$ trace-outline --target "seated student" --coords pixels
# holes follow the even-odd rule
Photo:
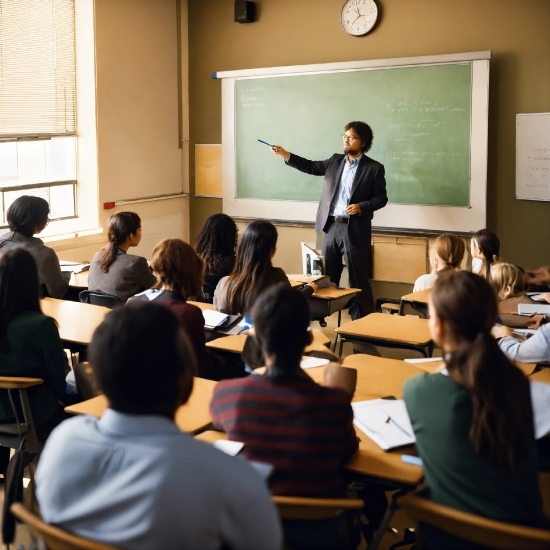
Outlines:
[[[127,303],[138,300],[145,301],[149,300],[164,305],[174,313],[187,333],[193,347],[198,367],[198,376],[215,380],[245,375],[242,369],[237,372],[220,357],[206,348],[205,343],[204,318],[202,312],[197,306],[187,303],[186,300],[197,297],[201,293],[203,278],[203,261],[191,246],[180,239],[165,239],[155,246],[151,266],[158,279],[153,289],[147,290],[129,299]]]
[[[511,361],[529,363],[547,362],[550,361],[550,322],[539,328],[531,337],[526,340],[522,340],[512,336],[512,331],[506,327],[502,327],[500,334],[499,346],[503,352]]]
[[[112,311],[93,335],[89,356],[98,384],[110,403],[101,419],[85,416],[71,418],[53,432],[41,456],[36,475],[37,497],[44,520],[79,535],[130,550],[221,549],[278,549],[282,546],[279,522],[264,481],[245,460],[227,455],[179,430],[174,421],[176,410],[189,399],[193,387],[194,357],[187,337],[173,314],[159,304],[138,302]]]
[[[54,250],[44,245],[42,240],[32,236],[43,231],[49,222],[49,206],[46,200],[39,197],[24,195],[15,200],[7,210],[7,221],[11,231],[0,236],[0,249],[7,247],[18,246],[22,247],[29,251],[35,260],[38,269],[39,283],[41,287],[41,295],[59,299],[64,297],[68,289],[68,275],[66,279],[60,268],[59,260]]]
[[[55,321],[41,312],[39,301],[39,281],[37,267],[32,255],[25,248],[15,247],[0,251],[0,376],[18,376],[42,378],[45,382],[28,390],[29,401],[39,441],[45,441],[52,429],[67,417],[59,400],[66,398],[66,384],[65,380],[67,361]],[[0,423],[15,422],[11,404],[6,392],[0,392]],[[10,448],[0,446],[0,473],[4,474],[9,460]]]
[[[230,275],[234,268],[238,236],[238,229],[233,219],[225,214],[218,213],[211,216],[206,220],[197,238],[195,249],[206,265],[201,299],[212,304],[215,288],[222,277]]]
[[[127,254],[128,249],[138,245],[142,237],[141,220],[135,212],[119,212],[110,217],[108,231],[108,244],[101,250],[94,255],[89,269],[88,284],[89,290],[98,290],[118,297],[124,304],[128,298],[144,290],[152,287],[156,280],[148,266],[144,257]]]
[[[538,328],[544,320],[544,315],[523,316],[518,314],[518,304],[536,304],[524,291],[524,275],[518,266],[504,262],[492,264],[490,271],[490,276],[491,283],[497,295],[498,303],[498,315],[503,325],[516,328]]]
[[[231,275],[222,278],[216,287],[213,304],[218,311],[230,314],[243,314],[248,313],[260,294],[270,287],[279,283],[283,283],[290,286],[287,276],[281,268],[274,267],[271,261],[276,252],[278,234],[274,225],[267,220],[256,220],[248,225],[243,235],[238,247],[235,267]],[[312,283],[303,287],[304,296],[311,296],[318,286]]]
[[[550,266],[544,266],[534,270],[526,270],[524,276],[525,283],[527,291],[536,291],[545,293],[543,299],[550,303],[550,281]]]
[[[416,446],[423,463],[430,499],[437,503],[492,519],[536,527],[545,527],[550,525],[543,512],[538,481],[538,466],[529,383],[523,373],[507,360],[490,334],[497,312],[496,300],[490,285],[480,277],[465,271],[443,273],[437,280],[429,298],[431,339],[444,351],[447,374],[420,375],[405,382],[403,395],[416,437]],[[423,548],[463,548],[462,542],[426,525],[419,532],[419,540],[424,542]]]
[[[489,229],[482,229],[473,234],[471,241],[472,271],[478,274],[488,280],[490,279],[490,269],[492,264],[501,261],[499,256],[500,252],[501,243],[500,239],[496,233]]]
[[[259,297],[251,312],[256,337],[262,349],[267,369],[265,376],[254,373],[243,379],[223,381],[216,386],[210,408],[214,425],[224,430],[230,439],[245,442],[244,453],[248,458],[273,464],[275,469],[270,481],[273,494],[309,496],[343,496],[345,487],[342,467],[356,451],[358,444],[353,425],[353,414],[350,403],[350,396],[343,389],[323,387],[314,382],[300,366],[303,349],[311,343],[310,321],[307,301],[300,292],[281,284],[272,287]],[[324,449],[319,447],[319,438],[331,442]],[[311,468],[311,458],[315,454],[315,468]]]
[[[413,292],[415,292],[433,287],[438,275],[443,272],[450,269],[459,270],[465,254],[465,245],[463,239],[453,234],[442,234],[435,239],[430,252],[430,262],[433,268],[431,273],[420,276],[415,282]]]

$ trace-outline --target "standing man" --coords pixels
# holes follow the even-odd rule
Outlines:
[[[357,295],[350,309],[350,315],[354,320],[374,312],[374,303],[369,278],[371,267],[371,223],[373,212],[382,208],[387,204],[387,198],[384,166],[366,155],[372,146],[373,132],[368,124],[358,121],[347,123],[342,134],[344,154],[335,154],[329,159],[322,161],[311,161],[290,153],[277,144],[272,147],[273,154],[284,158],[286,164],[308,174],[325,177],[321,199],[318,207],[315,226],[317,233],[324,232],[322,252],[325,258],[326,273],[335,284],[339,284],[343,267],[342,256],[348,268],[350,286],[359,288],[363,291]]]

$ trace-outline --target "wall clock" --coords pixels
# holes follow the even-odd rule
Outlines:
[[[366,34],[375,26],[378,16],[378,9],[374,0],[348,0],[344,5],[341,11],[341,24],[344,30],[349,34],[353,36],[361,36]]]

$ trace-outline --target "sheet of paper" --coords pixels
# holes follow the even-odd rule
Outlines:
[[[352,403],[352,407],[354,414],[354,424],[384,450],[389,450],[398,447],[414,443],[415,438],[405,404],[403,400],[394,400],[376,399],[365,401]]]
[[[223,325],[227,319],[228,315],[217,311],[208,309],[209,310],[203,310],[202,313],[205,320],[205,327],[214,328]]]
[[[224,439],[221,439],[214,442],[213,446],[219,450],[231,456],[235,456],[241,452],[245,445],[246,444],[242,442],[232,441]]]
[[[331,362],[327,359],[314,357],[304,357],[302,360],[300,365],[302,369],[305,369],[318,367],[323,366]]]

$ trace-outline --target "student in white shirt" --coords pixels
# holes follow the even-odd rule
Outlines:
[[[279,549],[282,544],[281,530],[275,509],[264,481],[243,458],[229,456],[179,430],[174,421],[175,410],[186,402],[192,390],[195,362],[190,344],[177,319],[166,307],[149,302],[137,302],[111,312],[94,334],[89,354],[99,386],[107,398],[109,406],[100,420],[87,416],[71,418],[53,432],[41,456],[36,477],[38,501],[44,520],[82,536],[128,550],[210,550],[229,548],[234,550]]]
[[[500,254],[501,242],[499,237],[496,233],[489,229],[482,229],[473,234],[471,241],[472,271],[490,281],[491,274],[490,271],[492,265],[501,261]]]
[[[413,292],[428,289],[434,285],[438,275],[446,270],[455,269],[460,269],[462,263],[465,255],[465,245],[463,240],[459,237],[453,234],[442,234],[435,239],[430,251],[430,262],[433,268],[431,273],[420,276],[415,282]]]

